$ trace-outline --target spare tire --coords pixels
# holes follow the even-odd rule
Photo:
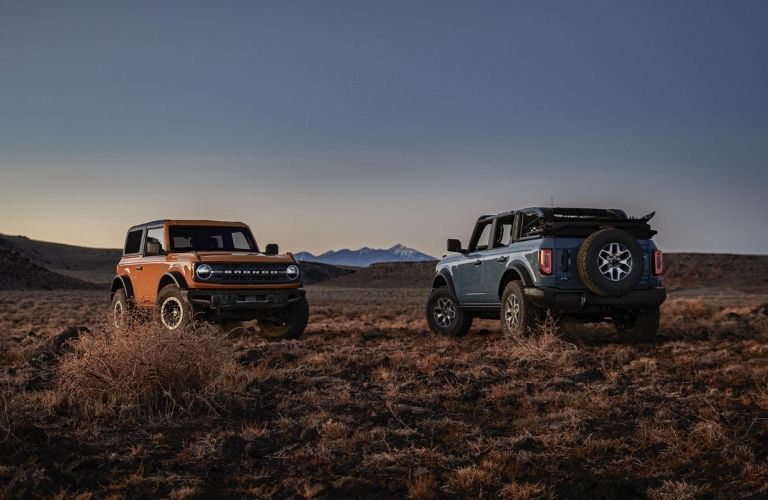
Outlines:
[[[588,236],[582,243],[577,254],[577,271],[584,285],[593,293],[603,296],[621,296],[632,290],[642,276],[645,263],[642,249],[634,237],[627,232],[619,229],[610,228],[597,231]]]

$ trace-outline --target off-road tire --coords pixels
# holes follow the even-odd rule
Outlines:
[[[656,336],[659,328],[660,316],[660,308],[657,306],[652,308],[644,310],[638,312],[630,318],[624,318],[619,321],[614,321],[618,333],[625,339],[634,342],[651,342]]]
[[[538,322],[541,318],[542,310],[534,305],[525,297],[523,281],[515,280],[510,282],[506,285],[502,295],[500,314],[500,318],[503,332],[505,336],[512,337],[522,337],[530,335],[535,331]]]
[[[114,328],[123,328],[125,325],[127,320],[133,313],[133,305],[131,300],[127,296],[124,289],[119,289],[114,293],[112,301],[111,312]]]
[[[472,316],[468,314],[460,308],[458,300],[448,287],[440,287],[432,290],[426,302],[426,315],[429,328],[433,333],[450,337],[463,337],[469,330],[473,320]]]
[[[306,298],[302,300],[292,303],[287,307],[285,321],[283,322],[272,322],[260,319],[258,323],[260,336],[268,340],[274,340],[295,339],[301,336],[307,326],[309,317],[309,307]]]
[[[585,287],[597,295],[615,297],[624,295],[632,290],[642,276],[645,264],[643,251],[636,239],[628,232],[613,228],[609,228],[594,232],[584,239],[577,253],[577,271]],[[601,251],[613,243],[620,245],[626,250],[631,258],[631,268],[625,275],[615,281],[611,280],[601,272],[599,261]]]
[[[175,330],[183,328],[191,323],[194,317],[194,310],[192,305],[187,298],[185,293],[181,289],[175,285],[167,285],[158,293],[156,311],[157,309],[158,318],[163,327],[169,330]]]

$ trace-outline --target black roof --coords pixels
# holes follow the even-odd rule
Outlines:
[[[159,219],[161,220],[157,220],[148,222],[130,227],[128,231],[129,231],[146,228],[144,227],[160,226],[169,221],[171,219]]]
[[[608,218],[627,218],[626,213],[620,209],[577,208],[563,207],[528,207],[504,212],[494,215],[482,215],[479,220],[509,215],[519,212],[534,213],[539,216],[549,217],[558,216],[585,217]]]

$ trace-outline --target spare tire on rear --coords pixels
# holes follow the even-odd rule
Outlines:
[[[622,230],[609,228],[592,233],[582,243],[577,254],[577,271],[584,285],[593,293],[603,296],[620,296],[630,292],[642,277],[644,265],[644,255],[641,247],[632,234]]]

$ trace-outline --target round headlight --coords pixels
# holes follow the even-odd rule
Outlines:
[[[294,265],[291,265],[287,267],[286,272],[286,276],[291,280],[296,280],[299,276],[300,271],[299,270],[298,266]]]
[[[213,271],[210,265],[206,264],[203,264],[196,267],[196,274],[199,279],[203,280],[207,280],[213,275]]]

